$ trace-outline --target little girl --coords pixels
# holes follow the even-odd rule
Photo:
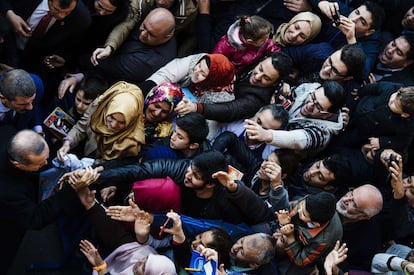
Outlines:
[[[235,66],[237,76],[247,71],[253,65],[265,56],[281,50],[272,40],[273,32],[274,29],[272,24],[260,16],[242,16],[228,28],[227,34],[222,37],[213,49],[213,53],[220,53],[226,56]]]

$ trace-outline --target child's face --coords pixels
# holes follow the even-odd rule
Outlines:
[[[177,125],[176,128],[173,132],[170,139],[170,147],[175,150],[182,150],[189,149],[190,144],[190,140],[187,133],[179,127]]]
[[[75,97],[75,104],[76,110],[79,114],[83,114],[87,109],[92,102],[94,100],[90,99],[85,99],[83,90],[78,90]]]
[[[391,111],[396,114],[402,115],[404,112],[402,109],[400,96],[398,91],[394,93],[393,93],[390,98],[388,102],[388,105]]]

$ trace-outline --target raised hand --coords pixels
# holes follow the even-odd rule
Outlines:
[[[90,60],[93,65],[96,66],[99,64],[98,60],[102,60],[107,58],[107,57],[111,55],[112,51],[112,48],[109,46],[104,47],[106,48],[98,48],[93,52]]]
[[[290,223],[291,222],[291,218],[288,211],[286,210],[280,210],[277,212],[275,212],[276,215],[280,225],[282,226]]]
[[[134,222],[136,218],[136,217],[141,209],[130,199],[129,202],[129,206],[111,206],[106,210],[106,214],[111,217],[111,219],[117,220],[119,221]]]
[[[67,90],[68,91],[72,94],[77,84],[77,80],[76,77],[72,76],[61,81],[59,86],[58,89],[58,98],[61,99],[63,98]]]
[[[346,247],[346,243],[343,243],[340,247],[340,243],[338,239],[333,250],[329,253],[325,259],[324,266],[325,271],[327,275],[338,274],[338,269],[337,265],[338,265],[346,259],[347,255],[348,248]]]
[[[195,102],[191,102],[188,98],[183,98],[177,105],[175,108],[175,110],[179,115],[183,115],[187,114],[191,112],[197,112],[197,106]]]
[[[135,215],[135,218],[134,229],[136,237],[139,243],[145,243],[148,239],[148,238],[150,231],[150,227],[153,221],[153,215],[143,210],[139,210]]]
[[[246,130],[247,137],[251,140],[255,140],[261,142],[271,142],[273,138],[272,134],[272,130],[267,130],[262,128],[259,124],[252,120],[248,119],[245,120],[246,124],[244,127]]]
[[[98,251],[94,246],[92,243],[87,240],[81,240],[79,246],[80,246],[80,250],[88,260],[91,264],[93,266],[99,266],[103,264],[104,262]]]
[[[115,196],[117,189],[117,187],[115,186],[109,186],[100,190],[100,194],[102,199],[105,203],[109,201]]]
[[[99,169],[90,167],[86,167],[85,169],[79,169],[70,174],[68,181],[71,186],[76,190],[78,190],[88,186],[93,183],[96,182],[99,177],[99,172],[98,174]]]
[[[230,192],[234,192],[237,190],[238,186],[233,179],[229,173],[222,171],[218,171],[212,175],[212,178],[216,179]]]
[[[87,211],[95,205],[95,197],[96,191],[94,190],[92,191],[87,187],[84,188],[79,190],[78,189],[77,194],[78,196],[80,201],[85,208]]]
[[[173,236],[173,240],[178,243],[183,243],[186,239],[185,235],[183,231],[181,219],[178,213],[171,211],[166,214],[168,218],[172,220],[174,225],[170,228],[164,227],[162,229],[164,232],[169,234]]]

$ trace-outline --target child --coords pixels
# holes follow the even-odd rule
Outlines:
[[[237,76],[247,71],[250,66],[258,62],[261,58],[274,52],[280,51],[280,48],[273,42],[271,38],[273,34],[273,26],[271,23],[259,16],[242,16],[228,28],[227,34],[222,37],[213,49],[213,53],[220,53],[228,57],[228,58],[235,66]]]
[[[208,125],[206,119],[199,113],[190,113],[176,119],[176,126],[171,136],[163,140],[155,146],[148,149],[145,155],[144,159],[149,160],[163,158],[171,158],[175,159],[182,158],[192,158],[202,152],[211,148],[206,138],[209,131]]]
[[[286,238],[286,244],[285,251],[289,259],[287,270],[291,274],[309,274],[316,264],[321,260],[335,247],[336,241],[342,239],[342,225],[338,215],[335,210],[336,200],[333,194],[326,192],[317,193],[309,195],[298,201],[291,202],[291,211],[279,210],[277,214],[280,226],[280,231]]]

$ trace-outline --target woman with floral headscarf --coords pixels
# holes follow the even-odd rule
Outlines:
[[[296,46],[308,43],[316,37],[320,32],[322,24],[320,18],[315,14],[311,12],[301,12],[292,18],[289,22],[281,24],[277,30],[275,35],[273,39],[276,44],[283,47],[290,46]]]
[[[143,111],[144,105],[142,91],[135,85],[122,81],[115,84],[111,87],[103,94],[93,101],[81,119],[77,122],[64,139],[63,145],[58,151],[57,158],[63,162],[65,157],[69,150],[79,145],[85,139],[84,156],[105,160],[120,159],[130,157],[138,156],[145,141]]]
[[[145,98],[144,105],[145,133],[147,143],[151,143],[154,139],[169,136],[172,130],[172,121],[174,117],[174,107],[180,102],[183,97],[183,93],[177,84],[166,82],[152,88]]]

